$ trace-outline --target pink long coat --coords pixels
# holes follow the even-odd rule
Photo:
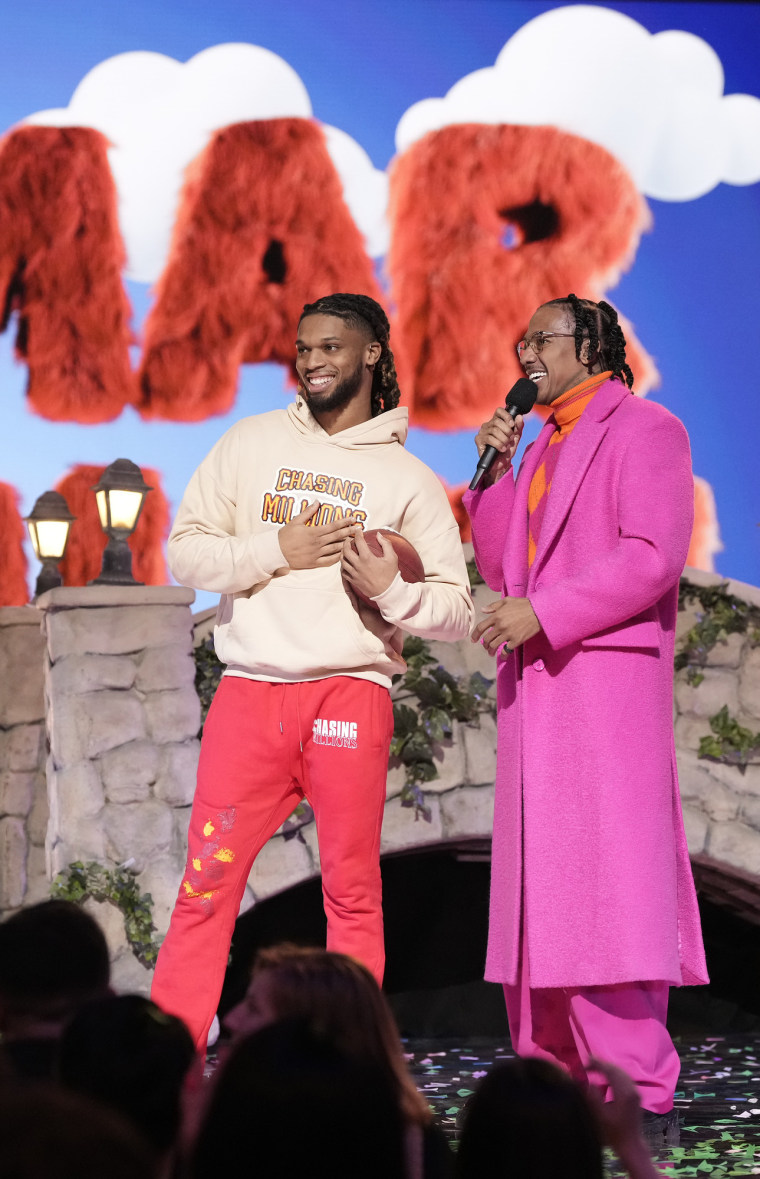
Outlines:
[[[518,652],[498,661],[498,762],[493,844],[490,927],[486,979],[513,984],[517,978],[521,907],[525,905],[531,987],[574,987],[654,980],[685,985],[707,981],[697,906],[682,821],[672,729],[674,636],[678,580],[684,565],[692,527],[693,489],[688,439],[682,424],[661,406],[633,397],[619,381],[603,384],[561,449],[533,566],[527,564],[527,501],[529,485],[555,427],[549,421],[525,455],[516,481],[510,473],[491,488],[466,496],[478,567],[491,588],[505,595],[529,597],[543,629]]]

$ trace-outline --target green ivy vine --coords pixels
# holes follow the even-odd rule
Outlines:
[[[476,586],[486,584],[478,568],[474,556],[466,562],[466,567],[471,588],[475,588]]]
[[[193,649],[196,668],[195,677],[195,688],[201,704],[201,725],[198,736],[202,736],[204,724],[212,701],[223,674],[224,666],[215,653],[213,637],[210,636]]]
[[[726,582],[716,586],[698,586],[684,578],[680,580],[678,609],[683,611],[689,604],[696,603],[699,607],[696,624],[687,632],[675,657],[675,671],[686,669],[688,682],[695,686],[703,681],[702,669],[706,666],[709,653],[718,642],[724,642],[730,633],[746,633],[753,644],[760,643],[760,609],[728,593]]]
[[[735,718],[730,715],[728,708],[725,704],[721,709],[709,722],[712,734],[700,738],[698,757],[738,766],[743,773],[747,765],[760,758],[760,732],[754,732],[740,725]]]
[[[394,732],[389,753],[404,763],[405,779],[401,794],[401,805],[414,808],[415,818],[422,817],[429,821],[431,817],[421,788],[422,784],[438,777],[436,746],[452,737],[454,722],[467,723],[477,728],[481,713],[495,713],[495,702],[487,695],[493,682],[477,672],[467,677],[454,675],[438,664],[425,640],[409,635],[404,644],[403,655],[407,663],[406,673],[393,677],[394,691]]]
[[[693,603],[698,605],[697,620],[684,637],[674,661],[676,671],[685,670],[688,682],[695,687],[702,683],[709,654],[718,642],[724,642],[731,633],[742,633],[747,635],[752,646],[760,643],[760,609],[729,593],[726,582],[716,586],[698,586],[682,577],[680,584],[678,609],[682,610]],[[711,734],[700,738],[698,757],[738,766],[743,772],[749,763],[760,758],[760,733],[755,733],[741,725],[729,712],[726,704],[709,721]]]
[[[156,938],[157,931],[152,920],[153,899],[150,894],[140,892],[136,871],[124,866],[112,869],[95,862],[75,861],[56,876],[51,886],[51,894],[56,898],[82,905],[90,897],[98,902],[110,902],[122,912],[127,940],[137,958],[145,967],[152,968],[155,964],[159,947]]]

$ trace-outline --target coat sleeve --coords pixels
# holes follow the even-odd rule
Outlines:
[[[236,536],[236,497],[235,488],[239,446],[239,439],[233,428],[215,446],[193,475],[184,495],[168,540],[168,558],[171,571],[180,584],[220,594],[243,592],[270,578],[277,569],[288,567],[279,545],[278,528],[254,535]]]
[[[399,574],[383,593],[373,598],[384,619],[410,633],[426,639],[456,641],[468,636],[473,624],[474,612],[467,571],[458,528],[442,485],[432,471],[425,469],[422,485],[407,507],[399,530],[415,547],[422,561],[425,572],[425,581],[420,583],[406,583]]]
[[[577,573],[551,584],[539,585],[528,596],[552,648],[559,649],[621,624],[653,606],[678,580],[685,564],[693,524],[694,496],[689,443],[684,426],[670,414],[641,436],[637,433],[629,443],[622,460],[617,500],[619,538],[613,548],[598,555]]]
[[[504,592],[503,556],[515,492],[514,470],[510,469],[500,480],[491,486],[480,490],[464,492],[463,503],[471,519],[473,543],[477,568],[489,587],[496,592]]]

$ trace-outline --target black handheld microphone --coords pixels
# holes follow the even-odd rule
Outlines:
[[[519,415],[526,415],[533,407],[537,398],[537,389],[535,383],[527,377],[522,377],[514,384],[507,395],[505,403],[507,411],[513,420]],[[469,490],[475,490],[499,453],[496,447],[488,446],[481,455],[477,465],[475,473],[469,485]]]

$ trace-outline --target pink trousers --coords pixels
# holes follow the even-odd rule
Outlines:
[[[256,855],[304,797],[313,807],[319,844],[328,948],[358,957],[381,982],[384,968],[384,952],[379,851],[393,715],[388,690],[374,683],[345,676],[292,684],[272,683],[225,676],[216,693],[204,729],[196,790],[189,827],[187,863],[169,929],[158,956],[151,997],[163,1009],[184,1019],[202,1052],[222,988],[232,934],[248,876]]]
[[[586,1064],[591,1057],[614,1064],[625,1070],[635,1082],[643,1108],[658,1114],[671,1110],[681,1063],[666,1026],[669,985],[663,982],[644,982],[580,988],[530,988],[527,961],[527,949],[524,936],[517,984],[504,986],[504,990],[512,1045],[517,1055],[540,1057],[559,1065],[581,1083],[587,1084]],[[608,1088],[604,1100],[612,1100],[612,1092]]]

